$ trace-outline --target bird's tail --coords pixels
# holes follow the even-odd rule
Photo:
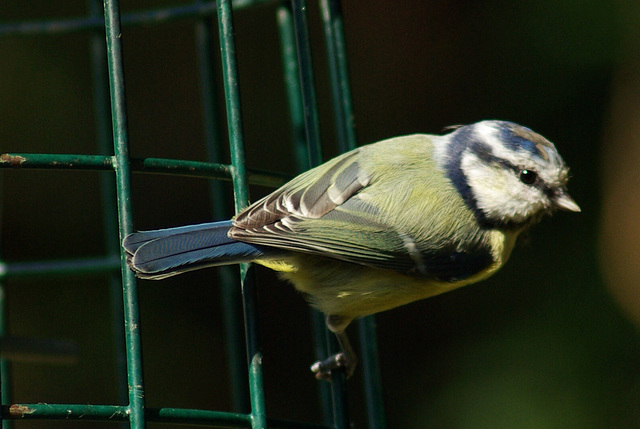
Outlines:
[[[265,249],[254,245],[237,241],[228,237],[227,233],[232,226],[232,221],[217,222],[158,230],[137,232],[129,235],[123,240],[123,246],[127,254],[127,262],[130,268],[135,272],[137,277],[149,279],[161,279],[185,272],[210,266],[218,266],[251,261],[264,255]]]

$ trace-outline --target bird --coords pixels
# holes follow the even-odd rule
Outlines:
[[[189,271],[213,266],[254,262],[275,270],[307,298],[310,305],[324,313],[328,329],[336,334],[342,352],[312,365],[316,378],[330,380],[335,369],[342,368],[350,377],[358,360],[344,330],[353,320],[446,292],[488,278],[507,262],[519,235],[556,210],[580,212],[580,208],[567,191],[569,170],[553,143],[530,129],[509,121],[485,120],[473,124],[451,127],[445,135],[417,134],[396,137],[358,147],[301,174],[228,220],[158,230],[135,232],[125,237],[123,243],[128,265],[138,278],[161,279]]]

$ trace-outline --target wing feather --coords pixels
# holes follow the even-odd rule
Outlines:
[[[435,235],[418,242],[405,231],[400,231],[384,221],[385,216],[365,198],[361,198],[360,193],[372,184],[372,177],[360,167],[361,149],[355,149],[299,176],[271,194],[253,204],[235,218],[229,236],[240,241],[292,251],[313,254],[371,267],[393,270],[407,274],[447,281],[452,281],[472,275],[489,265],[493,261],[490,252],[481,242],[459,248],[452,244],[448,238]]]
[[[290,216],[295,216],[303,218],[317,219],[334,209],[369,184],[370,177],[361,170],[357,162],[359,150],[355,149],[299,176],[272,193],[248,207],[234,219],[234,225],[239,228],[248,228],[273,223]]]

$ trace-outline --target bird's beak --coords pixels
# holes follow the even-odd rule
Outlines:
[[[581,212],[580,208],[574,200],[564,191],[563,191],[555,196],[554,201],[555,205],[558,209],[575,212]]]

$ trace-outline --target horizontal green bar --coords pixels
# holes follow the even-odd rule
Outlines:
[[[224,425],[224,427],[242,427],[251,428],[251,419],[250,415],[245,414],[207,410],[172,408],[157,408],[155,409],[147,409],[145,415],[147,420],[151,422],[176,423],[196,424],[207,425]]]
[[[79,169],[102,170],[113,170],[113,160],[111,156],[63,154],[32,154],[22,153],[18,154],[6,153],[0,154],[0,168],[34,168],[57,169]]]
[[[175,175],[223,180],[231,180],[232,175],[231,170],[231,166],[223,164],[194,161],[154,158],[133,158],[130,160],[132,172]],[[248,179],[250,184],[259,185],[270,187],[278,187],[290,180],[291,176],[278,173],[250,169],[247,171]]]
[[[15,404],[2,406],[1,412],[4,419],[45,420],[125,421],[129,419],[128,406],[103,405],[55,404],[37,403],[39,404]],[[247,414],[207,410],[176,408],[147,408],[145,414],[146,420],[150,422],[175,423],[216,426],[247,428],[251,428],[251,416]],[[288,429],[292,428],[309,429],[330,429],[326,426],[304,422],[275,419],[269,419],[267,425],[271,428]]]
[[[120,260],[119,256],[114,256],[110,257],[80,258],[79,259],[57,260],[21,262],[0,262],[0,280],[19,278],[51,276],[59,275],[80,274],[98,274],[112,271],[120,269]]]
[[[113,171],[114,158],[110,156],[65,154],[5,153],[0,155],[0,168],[39,169],[60,169]],[[158,158],[132,158],[130,162],[132,171],[145,173],[166,174],[224,180],[231,180],[231,169],[229,165],[214,163]],[[279,187],[291,178],[284,174],[254,170],[248,170],[249,183],[270,187]]]
[[[247,169],[247,179],[250,184],[255,185],[259,185],[274,188],[280,187],[290,180],[293,176],[286,174],[271,172],[249,169]]]
[[[213,163],[155,158],[145,158],[143,159],[135,158],[130,159],[131,171],[161,174],[167,174],[200,177],[229,180],[231,179],[231,170],[228,165]]]
[[[125,406],[97,405],[55,404],[40,403],[36,404],[19,404],[3,405],[1,411],[4,419],[30,419],[71,420],[100,420],[123,421],[128,420],[128,408]]]
[[[10,419],[67,420],[123,421],[128,420],[129,416],[128,406],[101,405],[55,404],[37,403],[39,404],[14,404],[2,407],[3,418]],[[223,425],[227,428],[231,423],[238,427],[251,427],[250,416],[245,414],[193,409],[161,408],[152,408],[146,410],[145,416],[148,421],[175,423]]]
[[[114,170],[114,157],[110,156],[66,154],[11,153],[0,154],[0,168],[21,168],[54,169],[101,170]],[[229,165],[202,162],[156,158],[132,158],[130,161],[131,169],[135,171],[195,176],[223,179],[230,179],[231,173]]]
[[[71,18],[34,21],[27,21],[12,23],[0,23],[0,36],[17,35],[62,34],[104,28],[104,19],[100,17],[88,17]],[[189,5],[134,12],[122,14],[121,19],[122,25],[153,25],[188,18],[214,15],[216,8],[216,2],[208,2]],[[237,0],[232,3],[236,9],[267,3],[275,0]]]

